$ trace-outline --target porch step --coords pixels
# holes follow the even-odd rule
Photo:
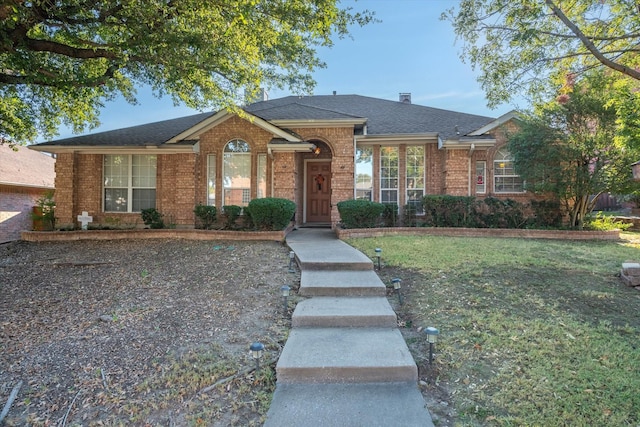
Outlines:
[[[386,288],[384,284],[373,270],[361,271],[347,271],[343,270],[331,271],[312,271],[302,270],[301,277],[299,294],[303,296],[386,296]]]
[[[317,297],[305,300],[298,303],[292,316],[292,327],[397,327],[396,315],[385,297]]]
[[[433,423],[422,396],[415,383],[405,383],[333,384],[282,384],[278,383],[263,427],[305,427],[312,426],[333,427],[356,426],[394,426],[417,427],[433,427]]]
[[[277,364],[276,371],[278,384],[303,383],[340,383],[395,382],[416,382],[418,378],[417,367],[398,328],[293,328]]]

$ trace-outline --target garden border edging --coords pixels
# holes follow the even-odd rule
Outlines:
[[[564,230],[507,229],[473,228],[431,227],[389,227],[387,228],[353,229],[345,229],[335,228],[336,234],[339,239],[391,236],[404,236],[425,235],[459,237],[495,237],[518,238],[530,238],[564,240],[620,240],[620,230],[596,231]]]

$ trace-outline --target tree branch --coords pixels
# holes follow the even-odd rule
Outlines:
[[[554,13],[578,38],[587,49],[595,56],[598,61],[607,67],[620,72],[637,80],[640,80],[640,72],[609,59],[605,56],[602,53],[586,35],[560,10],[552,0],[545,0],[546,4],[551,8]]]

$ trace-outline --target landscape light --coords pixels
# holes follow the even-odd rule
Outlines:
[[[403,281],[399,278],[393,278],[391,281],[393,285],[393,287],[398,297],[399,304],[401,305],[403,304],[403,300],[401,292],[401,281]]]
[[[382,269],[381,268],[381,257],[382,249],[380,248],[375,248],[375,252],[377,259],[378,270]]]
[[[260,342],[255,342],[250,345],[250,348],[251,356],[255,359],[256,363],[256,370],[259,370],[260,364],[260,359],[262,356],[263,351],[265,347],[263,346],[265,345]]]
[[[429,360],[430,366],[432,363],[434,358],[433,356],[433,352],[434,346],[437,341],[437,337],[439,334],[439,330],[433,327],[427,327],[424,331],[427,336],[427,337],[429,344]]]
[[[294,251],[290,251],[289,254],[289,265],[288,272],[291,273],[295,273],[295,268],[294,270],[293,265],[295,257],[295,253]]]
[[[283,314],[286,318],[287,314],[288,304],[288,296],[289,298],[291,288],[287,285],[284,285],[280,288],[281,292],[282,297],[283,295],[283,299],[284,305]]]

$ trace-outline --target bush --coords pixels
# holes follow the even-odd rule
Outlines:
[[[385,205],[375,202],[364,200],[348,200],[337,203],[337,207],[340,215],[343,228],[371,228],[378,227],[381,220],[381,216],[385,210]]]
[[[144,223],[152,229],[161,229],[165,227],[163,220],[163,215],[155,208],[149,208],[147,209],[143,209],[141,212],[142,219]]]
[[[245,210],[252,220],[254,227],[260,230],[283,230],[289,225],[295,213],[296,209],[295,203],[287,199],[275,198],[259,198],[251,201]]]
[[[43,196],[36,200],[35,208],[32,217],[34,224],[34,229],[37,230],[51,231],[55,229],[56,222],[55,209],[56,204],[53,197],[53,191],[47,191]]]
[[[478,201],[473,197],[441,195],[432,195],[423,197],[423,202],[425,213],[426,226],[443,227],[474,227],[478,226],[479,222]]]
[[[623,222],[612,216],[605,215],[600,212],[594,217],[588,218],[585,222],[584,229],[594,231],[607,231],[614,230],[618,229],[623,231],[629,229],[633,224]]]
[[[235,205],[223,205],[223,211],[226,217],[225,226],[226,229],[232,229],[236,227],[236,222],[242,212],[242,207]]]
[[[483,200],[487,210],[482,216],[482,221],[485,227],[492,228],[523,228],[527,222],[525,212],[525,205],[512,199],[500,199],[492,197],[488,197]]]
[[[408,204],[403,207],[403,215],[402,222],[405,227],[417,227],[417,208],[415,204]]]
[[[398,204],[392,204],[384,203],[384,210],[382,215],[384,227],[394,227],[398,226]]]
[[[539,201],[535,200],[531,200],[531,206],[533,213],[533,217],[531,221],[532,226],[546,228],[558,228],[562,226],[562,221],[563,217],[561,209],[560,202],[556,200],[543,200]]]
[[[217,210],[215,206],[213,206],[198,204],[194,209],[194,213],[199,222],[196,226],[196,228],[211,229],[216,220]]]

